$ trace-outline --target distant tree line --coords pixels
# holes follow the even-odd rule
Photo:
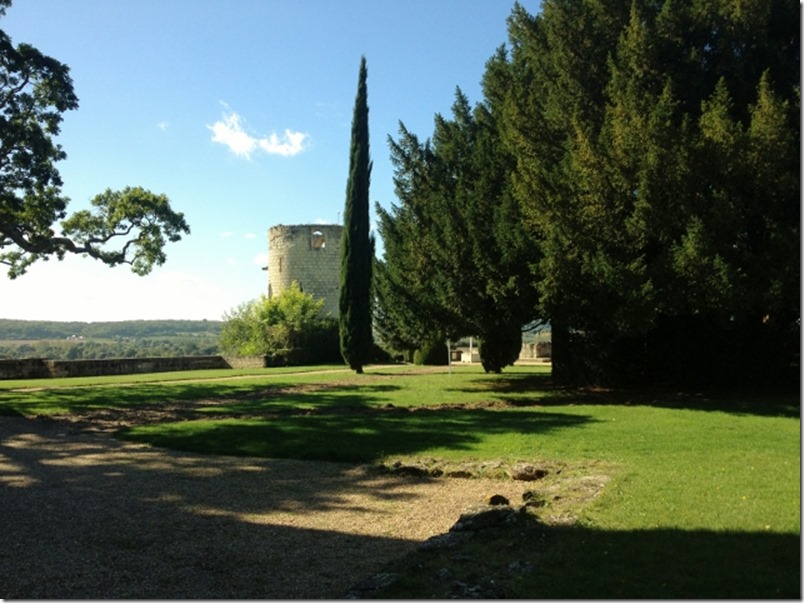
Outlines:
[[[0,341],[0,359],[25,358],[45,358],[53,360],[69,360],[119,358],[166,357],[211,355],[219,355],[218,337],[214,336],[197,335],[156,338],[87,339],[78,340],[74,339],[43,339],[14,342],[8,341]]]
[[[0,358],[20,358],[39,357],[57,360],[119,358],[159,356],[214,355],[219,353],[219,340],[222,321],[192,320],[148,320],[103,322],[49,321],[36,321],[0,319]]]
[[[195,320],[143,320],[96,322],[58,321],[41,321],[0,319],[0,340],[65,339],[71,337],[98,338],[108,339],[124,338],[195,336],[217,337],[220,333],[222,321]]]
[[[483,78],[484,99],[473,108],[459,89],[450,116],[436,115],[433,136],[423,140],[400,123],[398,138],[389,138],[398,203],[387,209],[376,206],[385,254],[375,264],[376,328],[384,344],[399,350],[419,349],[431,342],[464,335],[478,336],[482,363],[487,371],[500,371],[515,360],[521,345],[522,325],[544,320],[552,326],[553,378],[562,383],[709,385],[770,385],[798,376],[800,317],[800,5],[792,0],[692,0],[685,2],[598,0],[543,0],[540,13],[532,16],[517,4],[509,18],[509,43],[488,60]]]

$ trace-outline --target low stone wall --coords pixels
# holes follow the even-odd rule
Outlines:
[[[51,376],[45,360],[40,358],[28,358],[26,359],[0,359],[0,380],[17,379],[27,379],[46,378]]]
[[[230,368],[221,356],[186,356],[182,357],[152,357],[62,361],[47,360],[51,377],[67,377],[113,375],[211,369]]]
[[[266,356],[227,357],[222,357],[222,358],[229,368],[235,369],[254,368],[264,368],[271,366]]]
[[[0,360],[0,379],[23,379],[117,375],[179,371],[240,368],[263,368],[269,365],[265,356],[239,357],[207,356],[156,357],[136,358],[120,358],[85,360],[51,360],[39,358]]]

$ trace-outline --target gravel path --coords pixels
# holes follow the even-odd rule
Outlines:
[[[527,485],[521,482],[477,479],[414,479],[378,474],[365,467],[333,463],[208,456],[170,451],[115,440],[107,434],[84,431],[59,422],[0,416],[0,598],[77,599],[239,599],[340,598],[353,585],[378,571],[385,562],[407,553],[429,537],[448,531],[464,509],[496,492],[517,501]]]

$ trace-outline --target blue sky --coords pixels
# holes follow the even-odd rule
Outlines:
[[[221,319],[225,312],[266,292],[267,229],[276,224],[339,223],[345,199],[351,119],[361,54],[367,59],[370,147],[373,166],[370,199],[388,207],[395,201],[387,138],[397,134],[399,121],[422,138],[431,136],[435,113],[449,114],[457,86],[475,103],[481,100],[480,82],[486,61],[507,38],[506,22],[515,0],[16,0],[0,24],[15,44],[25,42],[69,65],[80,107],[66,114],[59,139],[69,158],[58,164],[71,210],[85,208],[93,196],[105,190],[139,185],[170,197],[173,208],[184,213],[193,233],[167,248],[168,262],[145,277],[134,276],[127,267],[109,268],[93,260],[76,257],[34,264],[26,275],[13,281],[0,274],[0,318],[94,321],[140,319]],[[520,4],[533,14],[540,0],[521,0]]]

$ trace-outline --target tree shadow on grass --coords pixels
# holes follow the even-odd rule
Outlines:
[[[801,395],[783,394],[766,394],[715,391],[709,392],[696,392],[676,391],[658,388],[624,389],[585,387],[575,387],[556,385],[549,374],[542,373],[524,374],[497,375],[477,380],[471,386],[457,390],[470,393],[487,390],[495,397],[514,407],[589,405],[646,406],[661,408],[711,411],[762,416],[787,417],[799,417],[801,412]]]
[[[0,416],[0,598],[81,599],[332,599],[340,597],[353,583],[378,571],[383,563],[410,552],[419,541],[449,528],[468,501],[455,497],[455,516],[428,517],[432,497],[452,499],[450,493],[427,479],[410,480],[344,464],[195,455],[133,445],[88,432],[75,432],[63,424]],[[427,520],[416,524],[423,533],[402,529],[406,537],[395,536],[399,524],[418,514]]]
[[[345,382],[275,383],[232,389],[231,385],[207,387],[203,384],[153,385],[127,387],[53,390],[52,408],[60,407],[68,410],[51,416],[74,426],[116,430],[125,439],[173,449],[215,454],[361,462],[371,462],[389,455],[412,455],[431,449],[471,450],[483,437],[496,434],[538,434],[581,425],[594,419],[577,414],[507,409],[503,411],[461,404],[413,407],[397,407],[391,402],[402,385],[381,380],[377,381]],[[20,404],[29,413],[31,405]]]
[[[543,556],[541,568],[543,589],[538,593],[538,597],[579,599],[600,598],[624,599],[629,598],[717,599],[722,598],[753,599],[786,598],[797,599],[801,597],[800,536],[793,534],[737,532],[698,530],[687,531],[668,529],[622,531],[609,531],[575,527],[554,527],[550,529],[556,552]]]
[[[400,573],[404,578],[392,587],[371,594],[375,598],[409,599],[452,598],[470,585],[478,592],[493,594],[495,598],[520,599],[576,599],[580,600],[621,599],[800,599],[800,537],[795,534],[662,529],[612,531],[573,525],[545,525],[529,513],[519,514],[514,525],[476,532],[469,539],[449,548],[428,548],[391,562],[383,571]],[[448,568],[449,579],[445,581],[444,568]]]
[[[365,409],[361,412],[319,411],[291,414],[280,418],[228,419],[209,421],[201,420],[134,427],[122,430],[119,435],[125,439],[175,449],[208,453],[353,462],[370,462],[392,455],[413,455],[430,449],[470,450],[486,436],[496,434],[524,434],[535,436],[555,430],[580,426],[594,420],[583,416],[547,412],[533,413],[526,410],[448,409],[431,410],[385,409]]]
[[[307,403],[314,399],[316,404],[336,404],[348,406],[360,405],[379,400],[380,393],[396,391],[398,386],[383,383],[343,384],[329,382],[313,383],[300,383],[296,381],[279,381],[265,384],[225,383],[211,381],[207,383],[134,384],[107,386],[83,386],[25,391],[0,390],[0,415],[24,414],[28,415],[49,414],[58,409],[68,409],[71,413],[113,408],[147,408],[159,405],[201,401],[236,403],[245,411],[270,408],[279,411],[294,404],[296,399]]]

